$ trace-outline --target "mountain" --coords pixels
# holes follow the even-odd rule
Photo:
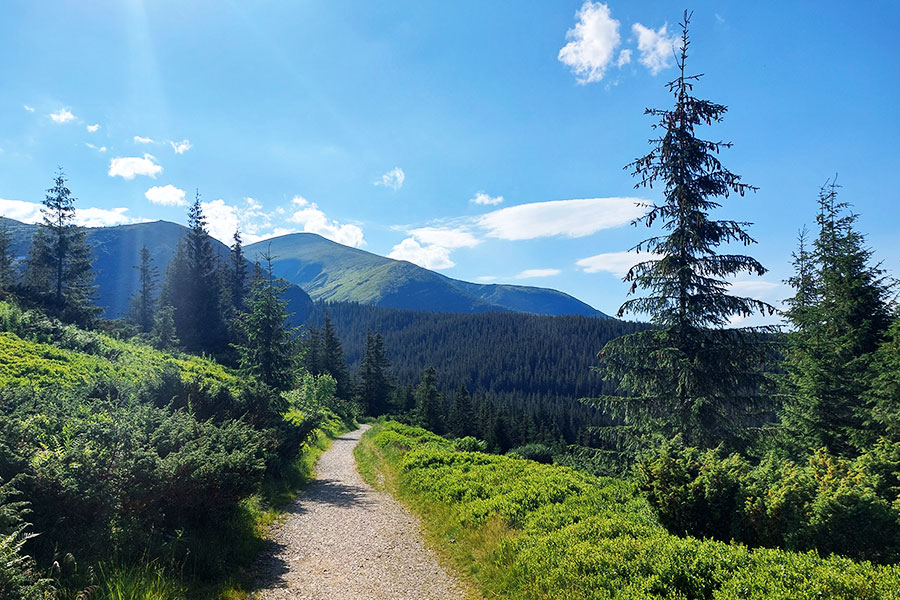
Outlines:
[[[151,222],[98,228],[87,228],[87,242],[93,247],[95,280],[98,285],[97,304],[104,308],[104,318],[122,317],[127,313],[131,296],[139,289],[139,273],[135,267],[140,263],[139,253],[142,246],[146,245],[155,264],[159,269],[161,285],[167,267],[174,255],[179,241],[188,229],[181,225],[164,221]],[[38,226],[0,217],[0,226],[5,226],[10,234],[13,251],[18,260],[24,261],[27,257],[33,236]],[[295,313],[293,319],[297,323],[304,321],[311,310],[313,302],[303,290],[293,284],[285,293],[289,311]],[[226,245],[213,239],[214,249],[224,260],[230,251]]]
[[[312,233],[295,233],[246,246],[246,254],[251,258],[268,252],[272,255],[275,274],[299,286],[316,301],[349,302],[387,307],[435,312],[476,313],[495,311],[505,311],[552,315],[577,315],[609,318],[605,314],[569,295],[552,289],[527,286],[470,283],[450,278],[405,261],[398,261],[336,243]]]

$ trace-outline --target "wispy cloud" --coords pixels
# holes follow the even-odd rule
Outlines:
[[[76,118],[74,114],[67,109],[63,108],[56,112],[49,115],[52,120],[57,123],[65,123],[73,120]]]
[[[97,146],[91,143],[85,143],[85,146],[89,148],[93,149],[101,153],[105,153],[107,150],[106,146]]]
[[[183,154],[192,148],[192,145],[188,139],[185,139],[179,142],[171,141],[168,142],[177,154]]]
[[[143,144],[151,144],[156,142],[152,138],[139,136],[135,135],[133,139],[134,143]]]
[[[681,48],[681,39],[677,34],[667,35],[667,25],[664,25],[657,30],[650,29],[636,22],[632,27],[632,31],[636,35],[638,40],[639,62],[650,70],[654,76],[661,71],[672,66],[674,62],[675,52]]]
[[[620,23],[612,17],[608,5],[587,0],[575,14],[578,21],[573,28],[567,31],[565,39],[570,40],[558,53],[558,60],[569,67],[576,74],[578,83],[585,84],[602,80],[609,66],[613,63],[616,50],[621,43],[621,37],[619,31]],[[621,67],[629,62],[631,57],[630,51],[626,50],[620,53],[614,64]]]
[[[170,184],[163,186],[154,186],[148,189],[145,193],[145,198],[152,203],[167,206],[182,206],[186,205],[184,191]]]
[[[387,187],[397,191],[402,187],[406,177],[404,172],[400,167],[396,167],[382,175],[380,179],[375,181],[373,185]]]
[[[614,228],[626,224],[643,215],[642,201],[636,198],[623,197],[580,199],[529,203],[497,210],[476,218],[476,225],[485,230],[487,236],[507,240],[525,240],[543,237],[562,236],[575,238],[590,235],[604,229]]]
[[[101,125],[97,124],[92,124],[94,125],[88,125],[86,126],[86,130],[91,133],[93,133],[99,130]]]
[[[478,191],[474,197],[468,201],[475,204],[484,205],[497,205],[503,202],[504,200],[503,196],[492,196],[482,191]]]
[[[366,245],[362,230],[359,226],[352,224],[342,224],[335,220],[327,218],[324,212],[314,203],[309,201],[301,196],[295,196],[292,201],[295,208],[294,212],[288,217],[288,221],[302,226],[304,232],[316,233],[326,238],[341,244],[353,247],[361,247]]]
[[[26,104],[22,107],[27,111],[33,113],[35,112],[35,108],[32,107]]]
[[[155,157],[149,154],[144,154],[143,158],[135,157],[121,157],[113,158],[110,163],[108,174],[111,177],[119,176],[129,180],[133,179],[136,175],[142,175],[155,178],[163,169],[163,167],[155,163]]]
[[[604,253],[577,260],[575,264],[587,273],[609,272],[620,278],[625,276],[631,267],[639,263],[658,258],[656,254],[644,252],[622,251],[618,252]]]
[[[515,276],[515,279],[520,279],[543,278],[558,275],[561,273],[561,269],[548,268],[543,269],[526,269]]]

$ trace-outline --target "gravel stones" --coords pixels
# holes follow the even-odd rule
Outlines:
[[[402,505],[388,494],[376,491],[360,478],[352,452],[368,425],[336,439],[317,464],[316,476],[290,508],[284,522],[272,531],[270,547],[259,561],[258,590],[254,597],[263,600],[462,600],[465,596],[460,585],[440,566],[434,553],[425,546],[417,519]]]

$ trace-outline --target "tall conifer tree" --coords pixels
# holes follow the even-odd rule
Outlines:
[[[248,307],[247,314],[238,322],[243,330],[245,342],[237,347],[241,368],[271,388],[284,391],[290,388],[294,382],[297,363],[297,355],[296,330],[288,327],[287,301],[281,297],[288,286],[284,281],[273,276],[272,257],[266,253],[262,258],[267,262],[264,270],[256,270],[247,301]]]
[[[795,260],[795,275],[788,281],[797,292],[788,302],[787,320],[794,327],[789,334],[785,365],[787,373],[787,391],[782,414],[784,428],[797,451],[826,446],[834,453],[849,455],[872,441],[872,434],[866,431],[869,418],[864,398],[870,383],[870,363],[891,322],[888,300],[890,286],[881,267],[871,264],[872,252],[866,248],[864,238],[855,228],[856,215],[848,211],[848,204],[837,201],[837,185],[830,181],[819,192],[818,234],[811,253],[801,249]]]
[[[698,138],[696,127],[721,122],[727,107],[693,96],[693,87],[700,76],[685,74],[690,41],[687,33],[690,16],[686,11],[682,25],[681,49],[677,62],[679,75],[667,85],[675,100],[672,109],[646,109],[646,113],[659,119],[655,127],[662,136],[651,141],[652,151],[629,165],[639,180],[636,188],[662,184],[664,202],[651,205],[647,214],[637,221],[651,226],[658,221],[668,233],[643,241],[633,249],[654,256],[632,267],[624,279],[631,284],[631,293],[647,289],[648,295],[627,300],[618,313],[648,313],[657,328],[610,341],[601,352],[599,369],[607,379],[620,382],[620,395],[593,400],[621,422],[613,437],[616,441],[635,444],[649,436],[681,434],[688,443],[704,446],[738,442],[747,426],[760,423],[769,407],[762,364],[769,348],[757,329],[724,329],[732,316],[747,316],[757,311],[773,313],[774,308],[760,301],[730,294],[728,278],[742,272],[761,275],[767,270],[751,256],[716,253],[719,245],[736,242],[747,246],[755,241],[745,232],[750,223],[711,219],[708,213],[720,207],[719,199],[756,190],[724,167],[716,156],[732,144]]]
[[[177,334],[185,348],[192,352],[222,353],[227,350],[228,338],[223,302],[221,266],[213,249],[212,239],[209,235],[198,192],[188,214],[188,231],[179,243],[175,256],[169,265],[163,290],[163,302],[173,307]]]
[[[139,326],[143,333],[148,333],[153,330],[159,270],[154,264],[149,250],[144,244],[140,251],[140,265],[135,267],[139,272],[139,288],[131,298],[130,318],[132,322]]]
[[[87,244],[85,230],[74,223],[75,215],[75,200],[66,184],[64,173],[61,168],[55,177],[53,187],[48,189],[41,212],[43,218],[34,237],[26,266],[25,281],[28,288],[54,313],[66,319],[84,323],[89,321],[101,311],[93,302],[97,287],[93,282],[91,249]]]

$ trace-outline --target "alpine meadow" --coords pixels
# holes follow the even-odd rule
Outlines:
[[[746,4],[701,0],[675,11],[667,3],[571,0],[555,3],[330,3],[103,0],[92,3],[12,2],[0,9],[4,24],[0,133],[0,600],[477,600],[900,600],[900,254],[890,173],[900,173],[897,54],[900,5]]]

